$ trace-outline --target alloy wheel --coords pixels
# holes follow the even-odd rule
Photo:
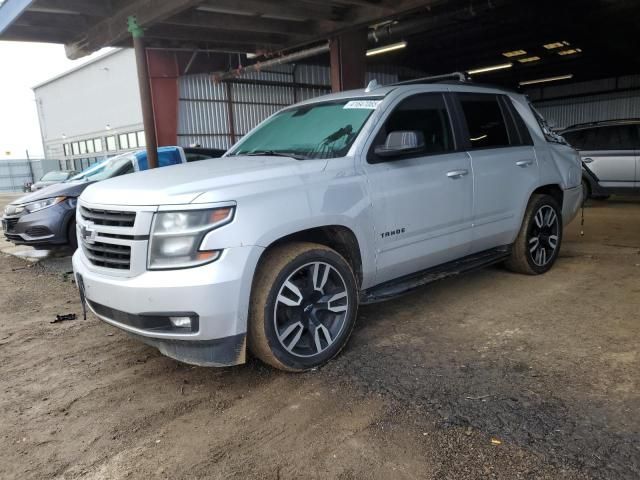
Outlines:
[[[558,244],[560,226],[558,216],[554,208],[549,205],[543,205],[535,213],[531,227],[528,243],[529,252],[535,265],[542,267],[549,263],[554,257]]]
[[[291,354],[300,357],[312,357],[321,353],[334,344],[344,327],[349,313],[350,304],[345,280],[335,267],[325,262],[319,261],[303,265],[288,276],[279,289],[274,306],[274,321],[275,331],[279,342],[284,349]]]

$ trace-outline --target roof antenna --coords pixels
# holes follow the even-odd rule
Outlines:
[[[378,87],[378,83],[376,79],[372,79],[367,85],[365,92],[370,92]]]

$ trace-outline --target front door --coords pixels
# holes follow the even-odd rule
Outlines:
[[[393,110],[376,136],[370,150],[365,168],[372,204],[376,240],[377,266],[376,283],[380,283],[465,256],[469,250],[471,238],[471,223],[473,188],[473,177],[469,155],[464,152],[457,151],[449,114],[443,93],[429,93],[410,96],[399,103]],[[377,145],[384,144],[387,134],[395,131],[418,131],[422,133],[425,141],[424,151],[416,154],[398,158],[378,158],[373,151]]]

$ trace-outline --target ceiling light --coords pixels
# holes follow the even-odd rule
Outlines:
[[[528,57],[520,58],[519,57],[518,62],[523,63],[527,63],[536,61],[541,60],[541,57],[537,56],[532,56]]]
[[[502,53],[502,55],[508,58],[524,55],[527,53],[525,50],[515,50],[511,51]]]
[[[561,48],[561,47],[570,45],[570,43],[566,41],[560,41],[558,42],[554,42],[546,44],[543,45],[545,49],[550,50],[556,49],[557,48]]]
[[[557,53],[562,56],[571,55],[579,53],[581,53],[583,49],[577,48],[574,49],[567,49],[559,51]]]
[[[551,82],[569,79],[573,78],[573,74],[566,74],[568,75],[563,75],[557,76],[538,79],[518,82],[520,86],[523,86],[535,84]]]
[[[405,48],[407,45],[407,41],[402,41],[400,42],[383,46],[374,48],[366,51],[366,56],[372,56],[388,52]]]
[[[467,71],[467,73],[471,75],[476,74],[489,72],[497,70],[507,69],[512,67],[514,63],[506,63],[504,64],[495,65],[493,66],[483,67]]]

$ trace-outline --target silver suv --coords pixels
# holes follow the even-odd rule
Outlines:
[[[158,348],[164,354],[187,363],[214,366],[244,363],[247,348],[264,362],[284,370],[301,371],[326,363],[344,347],[353,329],[359,304],[381,301],[442,277],[502,261],[510,270],[532,275],[547,272],[558,257],[564,226],[574,217],[582,202],[581,171],[578,154],[547,128],[522,95],[460,82],[435,82],[427,80],[332,94],[287,107],[264,121],[219,159],[137,173],[90,186],[80,197],[77,219],[79,246],[72,260],[80,292],[90,309],[101,319]]]
[[[583,163],[583,184],[586,196],[603,199],[612,194],[640,194],[640,120],[612,120],[572,126],[560,133],[572,146],[578,149]]]

